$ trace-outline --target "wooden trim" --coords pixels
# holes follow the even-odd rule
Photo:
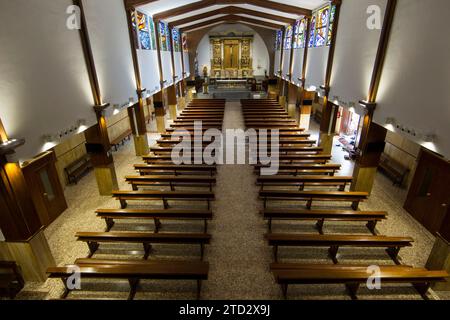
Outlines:
[[[249,23],[258,25],[261,27],[265,27],[275,29],[279,29],[284,26],[280,24],[275,24],[268,22],[241,16],[235,15],[229,15],[221,17],[205,21],[197,24],[191,25],[181,29],[182,32],[188,32],[192,30],[208,26],[214,24],[222,22],[239,22],[241,21]]]
[[[307,57],[308,58],[310,34],[311,26],[310,27],[311,22],[311,18],[309,17],[307,17],[307,36],[305,40],[304,56],[303,60],[302,73],[302,89],[306,88],[305,87],[306,79]]]
[[[80,19],[81,25],[79,30],[83,51],[88,72],[95,105],[102,105],[102,100],[99,82],[95,65],[92,49],[88,32],[85,14],[82,0],[73,0],[73,4],[80,8]]]
[[[332,71],[334,60],[334,56],[336,44],[336,38],[338,29],[340,13],[341,5],[341,1],[336,1],[332,3],[336,6],[335,19],[333,25],[332,36],[331,43],[330,43],[328,59],[324,86],[325,84],[325,96],[328,101],[329,90],[331,79]]]
[[[260,0],[204,0],[182,6],[156,14],[154,17],[157,20],[162,20],[176,16],[177,16],[216,5],[224,5],[247,4],[252,5],[264,8],[282,12],[292,14],[311,16],[312,12],[311,10],[306,9],[299,7],[270,1]]]
[[[6,132],[6,129],[5,129],[1,119],[0,120],[0,143],[2,143],[6,141],[8,141],[8,136]]]
[[[169,24],[172,27],[187,24],[203,19],[211,17],[222,14],[230,15],[245,14],[255,17],[263,18],[272,20],[277,21],[283,23],[291,24],[295,23],[295,19],[292,19],[277,15],[270,14],[260,11],[251,10],[234,6],[225,7],[220,9],[210,11],[200,14],[186,18],[174,21]]]
[[[130,41],[131,52],[133,63],[135,77],[137,89],[138,90],[142,89],[141,86],[141,78],[138,59],[137,54],[137,50],[136,45],[134,39],[134,33],[132,25],[132,13],[135,12],[135,9],[127,9],[126,12],[127,21],[129,37]],[[125,5],[126,7],[126,4],[127,0],[124,0]]]
[[[368,98],[367,102],[376,102],[377,95],[382,73],[385,59],[389,42],[392,27],[397,3],[397,0],[388,0],[385,16],[381,33],[378,49],[375,62],[370,85],[369,90]]]

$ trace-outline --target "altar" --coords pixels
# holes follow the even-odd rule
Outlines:
[[[236,35],[234,32],[226,35],[211,35],[210,38],[212,58],[211,59],[211,66],[210,77],[217,79],[243,79],[252,78],[254,74],[252,54],[253,34],[246,34]]]

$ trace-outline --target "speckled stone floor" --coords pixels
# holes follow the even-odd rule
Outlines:
[[[281,299],[282,295],[269,270],[269,265],[272,260],[272,251],[263,239],[268,227],[260,214],[262,203],[258,199],[258,188],[255,184],[256,179],[250,165],[224,165],[218,167],[216,194],[216,200],[213,205],[214,219],[209,226],[208,232],[212,234],[212,242],[206,249],[205,258],[210,264],[209,280],[203,283],[202,299]],[[111,198],[98,196],[95,178],[92,172],[75,186],[68,187],[65,192],[69,207],[45,232],[57,265],[71,264],[78,258],[88,256],[87,245],[75,241],[75,233],[79,231],[104,231],[105,223],[94,214],[97,208],[118,208],[118,202]],[[399,236],[412,236],[415,240],[413,248],[401,249],[400,256],[405,265],[424,266],[435,238],[401,208],[407,192],[391,185],[390,180],[378,174],[371,199],[361,205],[361,210],[381,210],[389,212],[389,220],[378,225],[377,229],[380,234]],[[191,281],[142,281],[136,299],[195,299],[196,284]],[[83,282],[83,291],[72,293],[68,298],[75,299],[127,299],[129,284],[125,281],[98,281],[90,280]],[[312,299],[342,300],[350,299],[342,285],[309,286],[293,286],[289,290],[289,299]],[[343,263],[366,264],[392,264],[383,250],[341,249],[338,260]],[[30,282],[20,294],[17,299],[57,299],[64,289],[59,280],[49,280],[42,284]],[[132,165],[143,160],[134,155],[134,147],[130,142],[113,155],[121,189],[130,190],[130,186],[125,183],[123,177],[134,173]],[[314,248],[281,248],[279,257],[284,261],[309,262],[331,264],[325,250]],[[421,299],[410,285],[399,286],[383,286],[382,292],[373,292],[362,287],[359,293],[360,299]],[[156,246],[152,259],[198,259],[198,248],[189,246]],[[101,258],[113,258],[142,259],[142,249],[138,246],[103,245],[95,257]],[[239,103],[229,102],[226,108],[224,128],[242,128],[244,124]],[[325,223],[325,233],[356,233],[367,234],[367,229],[359,223]],[[276,222],[273,231],[317,233],[312,222]],[[203,225],[190,222],[164,222],[163,231],[200,231]],[[131,221],[126,223],[119,222],[113,231],[153,230],[153,225],[144,221]],[[343,163],[342,175],[352,175],[353,163],[344,159],[344,153],[336,146],[333,152],[333,162]],[[439,296],[432,292],[430,298],[450,299],[448,293],[443,293]],[[317,125],[313,123],[311,129],[312,137],[317,138]],[[156,134],[148,134],[152,145],[160,137]],[[289,203],[284,205],[302,207],[304,203]],[[156,202],[147,205],[157,206]],[[144,204],[138,203],[132,205],[139,206]]]

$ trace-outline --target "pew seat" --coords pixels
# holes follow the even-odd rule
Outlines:
[[[288,285],[325,284],[344,284],[346,287],[352,299],[357,299],[357,294],[360,286],[367,283],[369,278],[374,275],[368,271],[369,266],[352,266],[342,265],[338,266],[318,265],[286,264],[280,264],[276,263],[271,265],[271,270],[277,283],[281,285],[284,298],[287,298]],[[430,285],[436,282],[444,282],[449,275],[444,271],[430,271],[423,268],[414,268],[407,266],[380,266],[380,273],[377,275],[382,283],[392,283],[396,284],[411,283],[420,295],[425,299]]]
[[[331,186],[333,187],[338,186],[340,191],[344,191],[347,185],[351,183],[354,177],[348,176],[319,176],[307,175],[299,176],[285,175],[287,176],[279,175],[273,176],[262,176],[257,179],[257,184],[261,185],[261,190],[268,186],[294,186],[299,187],[300,190],[304,190],[306,186],[321,186],[326,187]]]
[[[184,175],[180,176],[162,175],[146,175],[144,176],[126,176],[125,179],[132,187],[133,190],[136,191],[141,187],[162,186],[169,186],[173,192],[176,186],[203,187],[208,187],[211,192],[213,187],[216,182],[216,178],[209,176],[203,176],[199,175],[193,176]]]
[[[160,210],[138,209],[100,209],[96,211],[97,217],[104,219],[106,224],[106,232],[109,232],[115,224],[115,220],[125,220],[134,219],[153,220],[155,224],[155,233],[159,232],[161,228],[160,220],[204,220],[204,232],[207,233],[207,221],[212,219],[213,215],[211,210],[200,210],[174,209]]]
[[[278,259],[278,247],[283,246],[306,247],[329,247],[329,254],[334,263],[338,263],[337,257],[338,249],[341,247],[363,247],[361,248],[378,247],[387,248],[387,252],[395,263],[400,264],[398,258],[398,254],[401,248],[406,247],[411,247],[414,240],[409,237],[398,237],[355,235],[326,235],[304,234],[269,233],[265,236],[270,246],[274,246],[274,258],[276,262]]]
[[[146,165],[145,164],[141,165],[140,164],[134,165],[135,170],[139,172],[141,175],[158,173],[159,174],[164,173],[168,173],[177,176],[181,174],[188,174],[190,175],[202,173],[204,174],[208,174],[213,177],[217,170],[216,166],[210,165],[185,165],[163,164],[151,164],[155,157],[144,157],[145,161],[148,161],[150,164]],[[161,156],[157,158],[162,158]]]
[[[127,207],[127,201],[134,201],[157,200],[162,200],[165,209],[169,209],[168,201],[171,200],[194,201],[207,201],[208,209],[210,209],[210,201],[214,200],[214,192],[186,191],[113,191],[112,193],[113,197],[120,201],[122,210]]]
[[[300,201],[307,201],[307,208],[311,209],[313,201],[335,201],[352,202],[352,209],[356,211],[358,208],[360,202],[368,199],[368,193],[364,192],[360,192],[324,191],[291,191],[287,190],[277,191],[272,190],[270,191],[260,191],[260,198],[262,198],[264,202],[264,208],[267,208],[267,200]]]
[[[201,253],[201,259],[203,259],[204,251],[204,245],[209,244],[210,243],[211,235],[204,233],[163,233],[141,232],[78,232],[76,235],[77,241],[79,241],[87,243],[89,250],[89,259],[97,252],[100,243],[139,243],[143,244],[144,254],[143,260],[148,259],[152,249],[151,244],[196,244],[200,245]]]
[[[375,235],[376,231],[375,229],[378,222],[382,221],[387,219],[387,213],[385,212],[340,210],[302,210],[280,209],[267,209],[262,212],[264,217],[268,222],[268,227],[269,231],[272,231],[272,220],[313,220],[317,221],[316,226],[320,234],[324,234],[323,229],[325,221],[338,221],[342,222],[353,221],[367,221],[367,228]]]
[[[110,260],[82,259],[78,259],[74,265],[70,265],[63,267],[52,267],[47,269],[47,273],[51,279],[61,279],[65,287],[62,299],[66,298],[72,290],[67,287],[67,279],[73,275],[74,266],[79,270],[81,279],[102,279],[115,280],[119,279],[128,280],[130,285],[130,291],[128,296],[128,300],[133,300],[137,292],[140,280],[193,280],[197,281],[197,299],[200,299],[201,287],[201,282],[208,279],[209,264],[205,262],[158,261],[132,261]]]

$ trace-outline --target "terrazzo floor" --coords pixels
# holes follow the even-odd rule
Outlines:
[[[224,165],[218,167],[217,184],[215,188],[216,200],[213,205],[214,218],[207,231],[212,234],[212,242],[205,250],[205,260],[210,263],[209,279],[203,283],[202,299],[281,299],[282,295],[269,270],[269,265],[272,261],[272,251],[263,238],[268,229],[260,213],[262,202],[258,200],[258,188],[255,184],[256,178],[250,165]],[[68,187],[65,192],[69,207],[45,232],[57,265],[72,264],[76,259],[89,255],[86,244],[75,241],[75,233],[79,231],[104,231],[105,223],[94,214],[97,208],[118,208],[117,201],[109,197],[98,196],[95,178],[92,172],[77,185]],[[396,236],[412,236],[415,240],[413,248],[401,249],[400,256],[403,263],[420,267],[425,265],[435,238],[401,208],[407,192],[393,186],[389,179],[379,174],[376,179],[372,196],[369,201],[361,204],[361,210],[380,210],[389,212],[388,220],[378,225],[377,229],[380,234]],[[195,299],[196,284],[191,281],[142,281],[136,299]],[[127,299],[128,287],[127,281],[90,281],[83,282],[83,291],[72,293],[68,298],[75,299]],[[350,299],[342,285],[309,286],[293,286],[289,290],[289,299],[323,299],[341,300]],[[338,259],[341,263],[366,264],[393,264],[383,250],[341,249]],[[114,154],[116,170],[121,190],[132,190],[124,181],[123,176],[135,174],[131,165],[142,162],[142,158],[134,156],[134,147],[131,141]],[[60,281],[51,279],[42,284],[30,282],[17,298],[22,299],[57,299],[64,290]],[[314,248],[280,249],[280,260],[310,263],[331,263],[325,250]],[[362,287],[359,293],[359,299],[418,299],[422,298],[408,285],[391,287],[386,285],[381,292],[373,292]],[[141,246],[127,246],[107,245],[101,247],[96,258],[115,258],[142,259]],[[156,246],[152,259],[198,259],[198,247],[174,248],[170,246]],[[244,124],[239,102],[228,102],[226,108],[224,128],[243,128]],[[325,223],[325,233],[344,233],[369,234],[365,226],[357,223]],[[313,222],[276,222],[273,231],[317,233]],[[163,231],[188,231],[198,232],[202,230],[202,224],[190,222],[163,222]],[[128,223],[118,223],[112,231],[153,231],[153,225],[144,221],[132,221]],[[342,175],[351,175],[353,163],[344,159],[342,148],[334,147],[333,162],[343,163]],[[312,138],[318,138],[317,125],[313,123],[311,129]],[[449,298],[448,294],[438,295],[431,291],[430,298]],[[149,134],[150,145],[160,138],[157,134]],[[288,206],[303,207],[298,203],[287,203]],[[158,205],[146,203],[146,207]]]

